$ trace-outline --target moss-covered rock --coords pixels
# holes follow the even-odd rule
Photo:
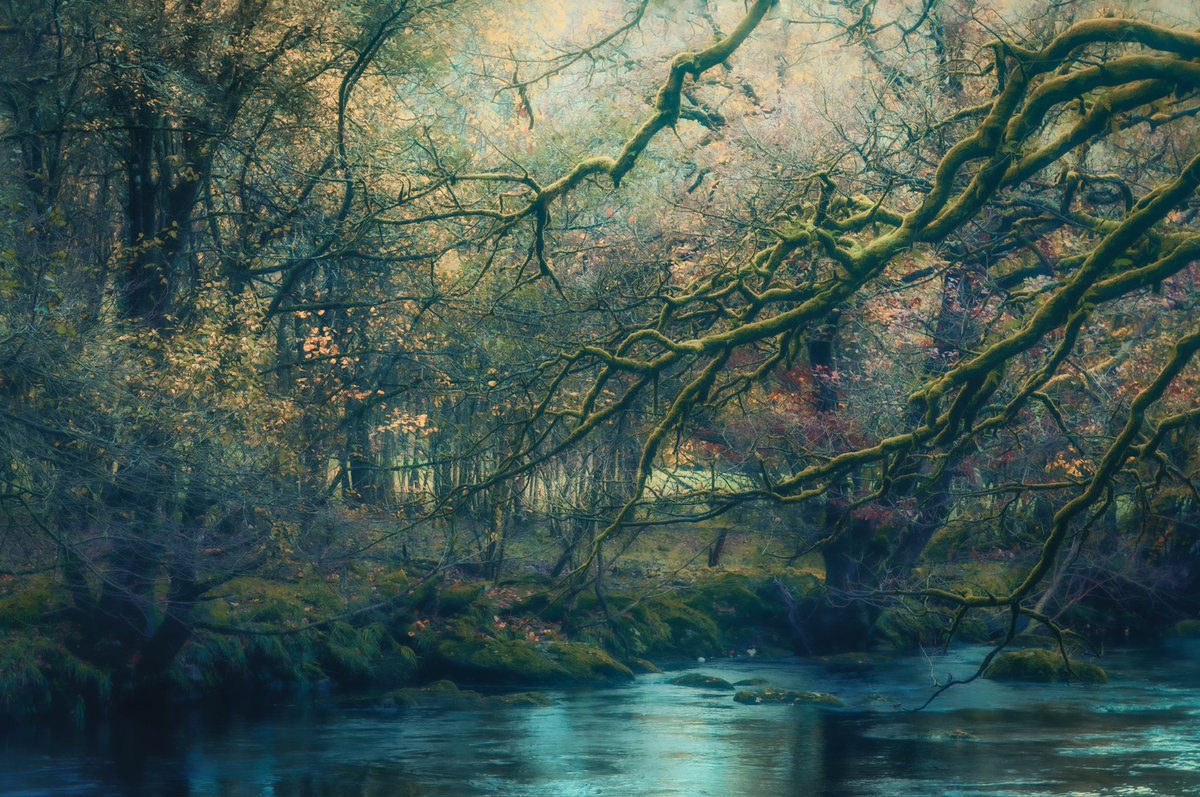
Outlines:
[[[1182,638],[1200,638],[1200,620],[1192,619],[1188,619],[1176,623],[1169,631],[1170,636]]]
[[[474,690],[461,688],[450,680],[439,680],[422,687],[410,687],[393,690],[367,704],[361,699],[353,699],[343,704],[351,707],[374,706],[387,709],[396,709],[432,705],[441,708],[468,708],[486,704],[495,704],[511,706],[548,706],[554,703],[549,696],[536,692],[525,692],[491,695],[486,695]]]
[[[758,652],[774,646],[791,652],[803,645],[795,624],[803,622],[819,603],[822,589],[819,579],[809,573],[788,569],[767,576],[726,573],[696,580],[686,598],[687,604],[714,619],[720,633],[719,650],[739,650],[753,648]]]
[[[781,689],[767,688],[758,690],[743,690],[736,693],[733,699],[739,703],[749,705],[756,705],[768,703],[777,704],[792,704],[826,706],[834,707],[843,705],[843,701],[835,696],[827,693],[811,691],[797,691]]]
[[[479,644],[459,639],[442,641],[437,647],[437,655],[442,666],[467,678],[496,683],[554,684],[591,684],[627,681],[633,678],[632,671],[598,648],[583,643],[561,642],[538,644],[524,640],[492,640]]]
[[[722,648],[720,631],[715,621],[704,613],[681,601],[669,598],[657,598],[636,606],[627,616],[623,624],[626,637],[635,641],[639,653],[655,655],[683,655],[689,657],[709,655]]]
[[[1071,681],[1090,684],[1106,683],[1108,679],[1104,670],[1096,665],[1075,661],[1068,664],[1058,651],[1032,649],[1003,653],[996,657],[984,673],[984,677],[994,680],[1045,683],[1059,683]]]
[[[608,595],[606,600],[610,613],[605,616],[593,596],[580,596],[579,604],[569,618],[561,612],[561,605],[541,615],[544,619],[569,621],[564,623],[565,628],[573,624],[589,629],[578,633],[577,638],[616,653],[623,658],[648,657],[665,660],[694,659],[699,656],[709,656],[722,649],[721,634],[716,624],[709,616],[672,597],[657,597],[641,600],[630,594],[613,593]]]
[[[662,669],[650,661],[640,658],[635,658],[627,662],[627,666],[636,673],[653,674],[661,673]]]
[[[474,608],[481,608],[486,611],[487,607],[475,607],[485,595],[485,589],[482,584],[462,583],[453,583],[443,586],[437,593],[437,612],[443,616],[453,616],[467,611]]]
[[[671,679],[669,683],[675,685],[696,688],[730,691],[734,690],[734,685],[724,679],[714,676],[697,673],[687,673]]]
[[[532,643],[522,640],[506,640],[488,643],[480,649],[470,653],[463,659],[458,659],[459,663],[499,681],[511,681],[527,683],[553,683],[564,676],[564,670],[542,650]]]
[[[770,624],[776,609],[775,602],[767,600],[760,594],[762,585],[747,576],[737,573],[725,573],[697,581],[686,599],[687,604],[714,619],[723,632]]]
[[[743,679],[732,683],[736,687],[741,686],[766,686],[769,682],[766,678],[754,677],[753,678]]]
[[[521,692],[518,693],[490,696],[486,700],[504,705],[519,706],[529,706],[544,707],[553,705],[553,700],[548,696],[539,692]]]
[[[318,637],[317,653],[322,669],[342,686],[362,686],[373,684],[386,687],[404,683],[411,679],[417,668],[417,657],[410,648],[397,644],[382,624],[374,623],[359,628],[345,622],[333,623],[326,633]]]

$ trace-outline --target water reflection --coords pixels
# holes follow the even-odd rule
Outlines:
[[[1193,649],[1175,649],[1168,655],[1135,654],[1105,662],[1116,676],[1107,687],[1028,687],[983,683],[952,691],[933,710],[914,714],[895,707],[919,703],[930,689],[930,663],[917,657],[883,662],[874,667],[839,672],[810,662],[723,662],[704,669],[729,679],[761,676],[782,687],[828,690],[843,696],[850,708],[837,711],[781,706],[739,706],[725,693],[672,687],[663,675],[619,690],[559,692],[550,707],[490,705],[470,710],[412,709],[405,711],[284,710],[266,717],[196,718],[168,725],[124,724],[86,738],[61,739],[35,733],[7,736],[0,744],[0,795],[128,795],[134,797],[373,797],[507,795],[570,797],[600,795],[899,795],[1200,794],[1200,698],[1194,689],[1200,669]],[[938,673],[969,671],[975,653],[967,650],[934,662]]]

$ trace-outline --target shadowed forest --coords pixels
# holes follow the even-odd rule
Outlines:
[[[357,707],[496,701],[543,705],[545,687],[622,684],[685,664],[734,658],[869,667],[876,657],[972,646],[956,676],[925,681],[913,706],[995,680],[1104,683],[1106,651],[1200,633],[1200,8],[1188,0],[594,0],[0,0],[0,726],[57,721],[82,727],[146,711],[225,701],[333,701]],[[737,702],[841,705],[834,693],[744,682]],[[672,684],[732,690],[721,676],[690,671]]]

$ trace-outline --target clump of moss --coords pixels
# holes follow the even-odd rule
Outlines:
[[[734,700],[739,703],[749,705],[757,705],[766,703],[785,704],[794,704],[825,706],[843,706],[843,701],[835,696],[827,693],[808,691],[797,691],[781,689],[768,688],[754,691],[745,690],[735,693]]]
[[[1059,683],[1071,681],[1089,684],[1107,683],[1108,677],[1104,670],[1098,666],[1082,662],[1067,662],[1058,651],[1031,649],[1004,653],[996,657],[984,673],[984,677],[995,680],[1017,681],[1043,683]]]
[[[697,673],[688,673],[672,679],[668,682],[674,685],[696,688],[711,689],[730,691],[734,690],[734,685],[724,679],[714,676]]]
[[[632,680],[634,676],[632,671],[602,650],[593,646],[576,642],[554,642],[543,646],[549,656],[567,672],[569,681],[578,683],[597,682],[618,682]]]

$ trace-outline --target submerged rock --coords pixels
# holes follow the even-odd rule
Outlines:
[[[766,686],[769,682],[767,679],[758,677],[751,678],[740,680],[733,683],[734,686]]]
[[[394,690],[384,695],[378,702],[379,707],[388,709],[409,707],[426,704],[435,704],[448,707],[462,707],[477,704],[483,700],[483,695],[472,690],[462,690],[453,682],[446,680],[440,680],[422,687],[411,687]]]
[[[375,703],[378,707],[387,709],[404,708],[419,705],[435,705],[448,708],[461,708],[487,704],[546,706],[552,705],[552,700],[544,694],[533,692],[525,692],[495,695],[485,695],[473,690],[463,689],[451,681],[441,680],[419,688],[405,688],[395,690],[386,694]],[[361,705],[361,701],[353,701],[346,704],[352,706]]]
[[[865,674],[874,670],[881,664],[889,660],[886,657],[858,652],[850,652],[819,657],[819,661],[829,670],[833,672],[847,674]]]
[[[726,691],[734,690],[734,685],[724,679],[714,676],[697,673],[688,673],[671,679],[669,683],[675,685],[696,688],[714,689]]]
[[[1058,651],[1033,649],[1000,654],[984,672],[985,679],[1045,683],[1077,682],[1091,684],[1107,683],[1108,679],[1104,670],[1096,665],[1075,661],[1068,664]]]
[[[544,707],[553,705],[553,700],[546,695],[538,692],[522,692],[505,695],[499,695],[486,698],[487,701],[507,705],[520,705]]]
[[[810,691],[798,691],[770,688],[753,691],[747,690],[739,691],[734,697],[735,701],[742,704],[753,705],[768,703],[783,704],[798,704],[836,706],[842,706],[844,702],[832,694]]]

